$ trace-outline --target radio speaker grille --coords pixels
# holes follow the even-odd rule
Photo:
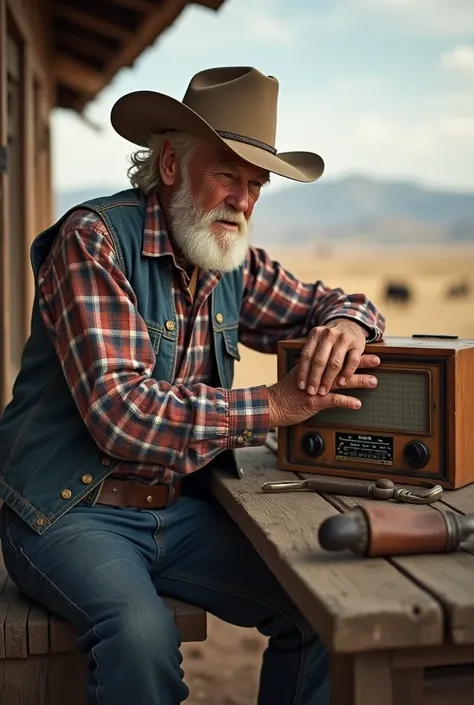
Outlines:
[[[343,393],[359,398],[363,406],[357,411],[339,408],[327,409],[320,412],[305,423],[312,425],[329,425],[339,427],[354,427],[414,433],[429,433],[429,376],[424,372],[392,372],[379,370],[375,373],[379,382],[376,390],[338,390]]]

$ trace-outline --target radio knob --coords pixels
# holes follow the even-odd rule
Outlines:
[[[325,446],[323,437],[318,433],[309,433],[304,435],[301,441],[301,445],[305,453],[313,457],[318,457],[323,451]]]
[[[412,441],[407,443],[404,449],[404,455],[405,459],[410,466],[415,469],[421,469],[427,464],[430,456],[429,449],[422,441]]]

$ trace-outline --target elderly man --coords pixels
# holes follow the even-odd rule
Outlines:
[[[76,206],[36,239],[30,252],[36,285],[31,331],[11,400],[0,421],[1,537],[7,570],[20,589],[76,626],[79,648],[88,658],[87,705],[178,705],[189,695],[181,667],[179,635],[161,596],[172,596],[201,606],[217,617],[237,625],[255,627],[270,638],[261,673],[259,705],[325,705],[329,702],[326,650],[244,536],[213,499],[206,482],[216,464],[236,470],[234,448],[263,445],[270,428],[297,423],[332,405],[359,408],[357,398],[336,391],[376,386],[376,379],[357,370],[377,367],[379,360],[363,353],[366,342],[382,338],[385,321],[366,297],[328,288],[322,282],[304,283],[247,241],[251,215],[271,172],[301,182],[316,181],[325,168],[319,155],[306,152],[278,153],[275,147],[278,82],[252,68],[232,67],[202,71],[192,79],[182,103],[156,92],[135,92],[120,99],[112,110],[112,124],[120,135],[143,148],[133,156],[130,190]],[[236,388],[231,385],[239,341],[256,350],[274,354],[278,339],[308,336],[300,363],[279,383]]]

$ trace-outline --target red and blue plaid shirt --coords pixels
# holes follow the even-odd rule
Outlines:
[[[223,450],[241,447],[243,429],[247,430],[245,444],[258,446],[264,443],[270,427],[267,385],[228,390],[211,385],[215,375],[210,318],[210,294],[220,279],[218,273],[201,271],[194,300],[188,288],[189,277],[174,251],[156,195],[148,195],[144,236],[144,251],[155,256],[171,255],[173,259],[173,293],[179,326],[178,353],[173,384],[152,378],[155,358],[144,321],[138,312],[135,294],[120,268],[112,238],[100,217],[90,211],[76,210],[63,225],[40,272],[39,289],[41,313],[54,345],[73,398],[91,434],[104,452],[121,460],[113,472],[143,482],[171,482],[204,466]],[[321,282],[304,283],[271,259],[263,249],[250,246],[243,273],[244,292],[239,325],[239,339],[242,344],[263,353],[275,353],[277,340],[304,336],[313,327],[336,317],[350,317],[369,329],[369,341],[381,339],[385,325],[384,318],[363,294],[346,295],[341,289],[330,289]]]

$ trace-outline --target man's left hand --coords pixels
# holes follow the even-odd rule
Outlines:
[[[310,394],[325,394],[329,392],[337,377],[338,386],[343,387],[358,368],[366,343],[367,333],[365,329],[355,321],[348,319],[333,319],[325,325],[313,328],[308,335],[307,339],[301,354],[297,379],[300,389],[305,389]]]

